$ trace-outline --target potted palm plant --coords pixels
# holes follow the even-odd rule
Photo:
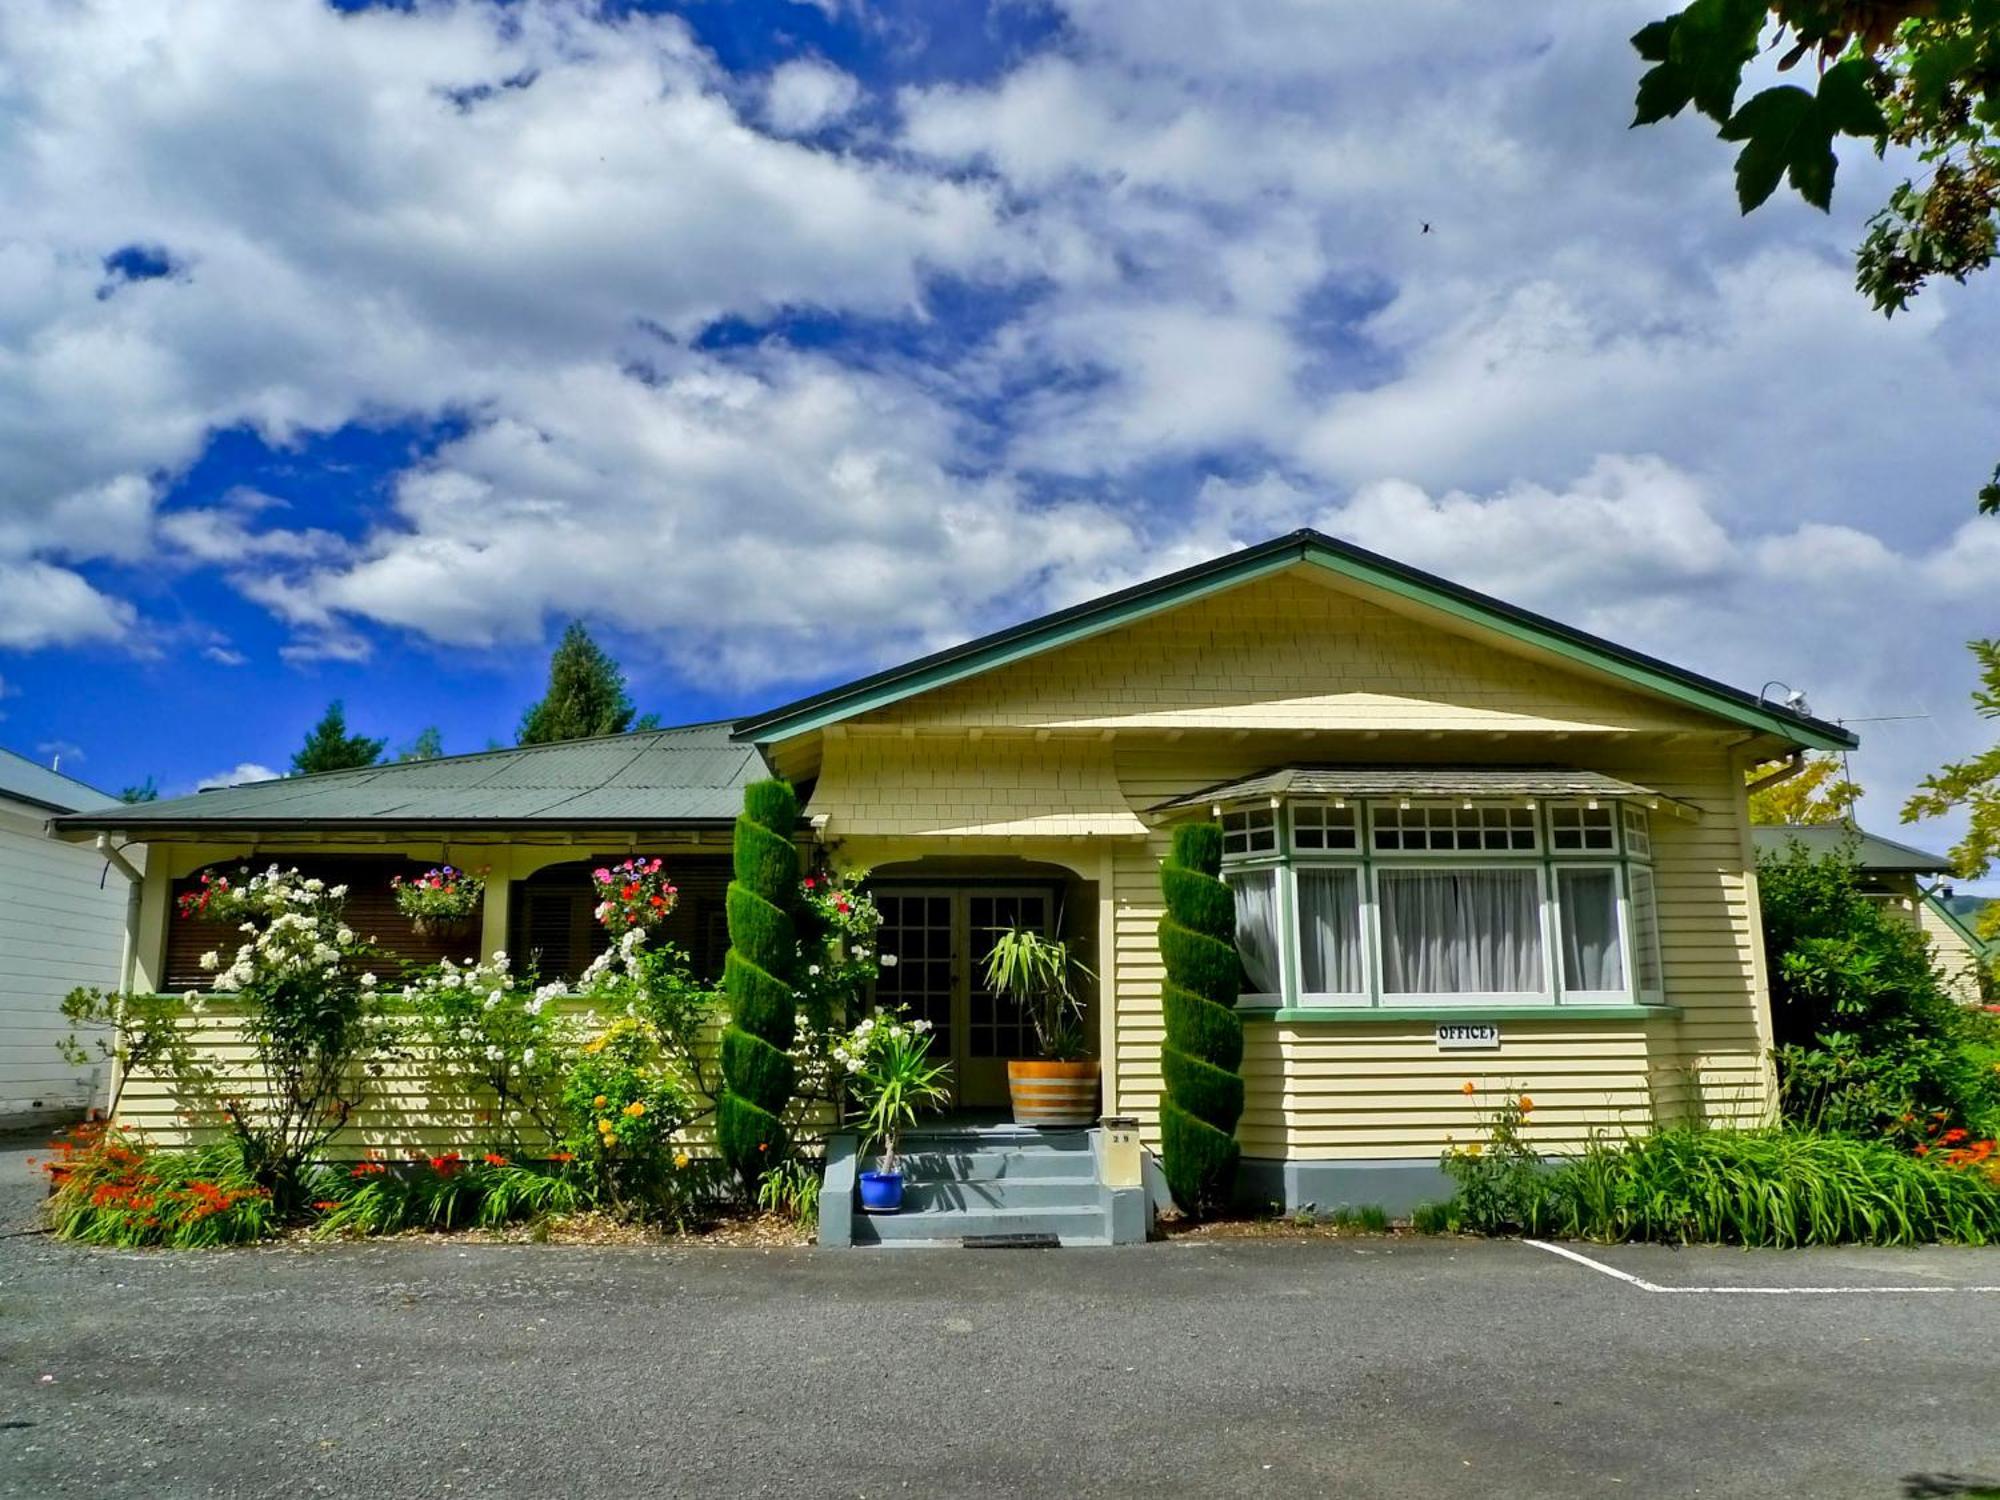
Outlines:
[[[948,1064],[930,1061],[930,1023],[878,1010],[876,1015],[864,1019],[831,1049],[835,1064],[846,1068],[849,1090],[857,1108],[862,1151],[877,1156],[876,1168],[859,1173],[861,1207],[869,1213],[896,1213],[901,1207],[903,1184],[899,1146],[902,1133],[915,1124],[919,1113],[949,1103]]]
[[[1015,1124],[1041,1126],[1088,1125],[1096,1118],[1099,1065],[1089,1054],[1083,1003],[1076,982],[1094,977],[1062,940],[1049,938],[1030,929],[1016,928],[999,934],[985,960],[986,988],[1019,1004],[1028,1018],[1037,1043],[1037,1058],[1008,1061],[1009,1092]]]

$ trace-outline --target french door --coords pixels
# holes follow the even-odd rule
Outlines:
[[[934,1027],[933,1058],[952,1062],[955,1103],[961,1108],[999,1108],[1008,1104],[1006,1061],[1034,1055],[1033,1031],[1019,1005],[990,991],[983,982],[984,963],[998,935],[1017,926],[1049,934],[1055,911],[1054,893],[1050,888],[999,886],[945,887],[884,886],[875,895],[884,920],[877,940],[881,954],[895,956],[896,966],[880,970],[876,998],[885,1006],[900,1005]]]

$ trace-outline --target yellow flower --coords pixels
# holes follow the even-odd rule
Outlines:
[[[603,1138],[603,1143],[606,1148],[615,1148],[618,1143],[618,1137],[614,1134],[606,1134]]]
[[[608,1102],[607,1096],[600,1094],[593,1099],[593,1107],[599,1109],[605,1108]]]
[[[646,1104],[641,1100],[636,1100],[624,1107],[623,1113],[629,1117],[636,1118],[643,1115],[646,1111]]]
[[[689,1163],[691,1159],[687,1153],[683,1152],[677,1152],[673,1158],[676,1168],[685,1168]]]
[[[594,1054],[602,1052],[608,1044],[609,1038],[608,1033],[595,1038],[582,1047],[581,1051],[586,1054]]]
[[[600,1118],[597,1123],[597,1127],[601,1134],[609,1134],[614,1128],[613,1122],[608,1118]]]
[[[1483,1147],[1481,1143],[1475,1142],[1469,1145],[1466,1149],[1467,1154],[1473,1156],[1478,1156],[1482,1154]]]
[[[1476,1091],[1476,1084],[1468,1079],[1462,1086],[1461,1092],[1468,1096],[1473,1095]]]

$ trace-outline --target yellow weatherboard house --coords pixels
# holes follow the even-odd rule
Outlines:
[[[1775,1083],[1745,768],[1855,739],[1829,724],[1313,532],[1298,532],[735,722],[287,779],[56,820],[61,837],[148,848],[131,958],[133,986],[168,991],[203,985],[201,934],[171,919],[175,900],[206,870],[273,861],[346,879],[354,923],[415,960],[503,949],[551,974],[577,972],[604,939],[591,919],[590,868],[634,852],[664,857],[683,896],[666,930],[706,971],[720,968],[730,825],[746,783],[777,773],[800,789],[800,840],[833,867],[869,869],[884,918],[880,995],[933,1021],[965,1116],[1006,1106],[1008,1059],[1029,1055],[1025,1017],[983,986],[980,960],[997,933],[1022,925],[1067,937],[1091,970],[1086,1023],[1101,1070],[1100,1113],[1157,1151],[1162,1064],[1161,863],[1178,822],[1216,819],[1236,905],[1246,1035],[1239,1191],[1256,1202],[1408,1206],[1444,1195],[1439,1152],[1481,1133],[1483,1113],[1503,1091],[1533,1095],[1535,1146],[1553,1152],[1672,1119],[1748,1123],[1772,1114]],[[487,872],[482,920],[463,938],[415,933],[387,896],[390,875],[443,860]],[[135,1080],[123,1109],[141,1124],[170,1130],[170,1103]]]

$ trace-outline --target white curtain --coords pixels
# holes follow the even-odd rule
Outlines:
[[[1301,931],[1302,989],[1305,994],[1359,994],[1363,989],[1360,919],[1359,872],[1351,869],[1326,869],[1306,867],[1298,871],[1299,922]]]
[[[1535,993],[1545,991],[1538,886],[1534,869],[1382,870],[1379,879],[1384,991],[1398,994]]]
[[[1245,970],[1249,994],[1276,994],[1280,993],[1279,924],[1276,871],[1260,870],[1231,875],[1227,879],[1236,896],[1238,949]]]
[[[1619,926],[1615,872],[1604,869],[1562,870],[1558,873],[1562,921],[1561,944],[1564,988],[1573,991],[1625,991],[1626,984]]]

